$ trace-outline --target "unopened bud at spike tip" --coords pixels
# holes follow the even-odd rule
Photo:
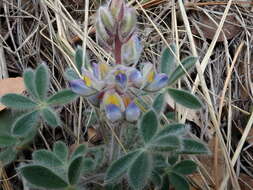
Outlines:
[[[109,8],[113,17],[114,17],[116,21],[121,21],[124,15],[124,13],[125,5],[124,0],[111,0],[109,4]]]
[[[120,25],[119,32],[120,39],[122,42],[126,42],[130,38],[134,31],[136,26],[137,21],[136,14],[135,10],[132,8],[126,8],[125,13]]]
[[[106,7],[100,7],[99,10],[99,16],[101,20],[102,24],[103,24],[105,29],[109,36],[110,35],[114,35],[116,30],[115,23],[114,19],[109,11]]]

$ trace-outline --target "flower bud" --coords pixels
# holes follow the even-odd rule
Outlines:
[[[109,11],[106,7],[100,7],[98,11],[99,16],[105,29],[109,36],[110,35],[114,35],[115,33],[115,24],[114,19]]]
[[[123,18],[125,5],[124,0],[111,0],[109,4],[109,8],[111,12],[112,15],[116,21],[121,21],[122,19]]]
[[[137,21],[136,14],[135,10],[132,8],[126,8],[125,11],[125,13],[120,25],[119,32],[120,39],[123,43],[124,42],[128,41],[131,36],[133,33],[135,29]]]
[[[99,42],[103,43],[101,44],[107,47],[105,48],[110,48],[112,46],[113,42],[113,40],[108,33],[105,28],[102,22],[100,17],[99,16],[96,22],[96,35],[98,42]]]
[[[136,35],[133,35],[127,43],[123,45],[122,50],[122,62],[126,65],[136,64],[139,60],[142,51],[142,47],[140,41]]]

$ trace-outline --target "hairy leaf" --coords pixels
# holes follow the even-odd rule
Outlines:
[[[0,148],[7,147],[13,145],[17,143],[17,138],[14,137],[9,135],[0,135]]]
[[[51,151],[40,149],[42,150],[38,150],[33,153],[33,159],[36,164],[38,164],[43,165],[49,167],[54,167],[52,168],[58,167],[63,165],[62,161],[52,152],[49,152]]]
[[[183,144],[182,148],[179,152],[179,153],[184,154],[208,154],[210,152],[206,145],[201,142],[191,139],[183,139]]]
[[[142,152],[142,153],[137,156],[137,157],[131,165],[128,172],[128,178],[130,186],[134,188],[135,189],[140,189],[144,187],[147,183],[149,178],[151,177],[152,167],[152,159],[150,154],[146,152]]]
[[[48,189],[64,188],[68,186],[67,182],[66,182],[60,177],[50,169],[40,165],[28,165],[21,168],[20,167],[21,174],[28,182],[36,186]]]
[[[48,124],[49,125],[52,127],[55,127],[60,125],[60,119],[57,113],[50,108],[48,106],[46,109],[45,107],[42,111],[42,116],[43,118]]]
[[[59,92],[58,92],[52,96],[47,100],[47,103],[50,105],[62,105],[67,104],[74,100],[78,95],[72,91],[68,89],[64,89],[66,90],[63,90]]]
[[[170,76],[170,75],[175,68],[176,67],[175,62],[175,56],[174,57],[173,53],[175,54],[176,48],[174,44],[171,44],[170,46],[170,50],[169,48],[165,48],[162,54],[161,61],[161,69],[160,67],[161,73],[169,74],[167,75]]]
[[[71,162],[68,169],[68,175],[69,183],[72,185],[76,184],[78,181],[82,172],[84,164],[83,166],[83,156],[78,156],[80,157],[77,157],[73,160]]]
[[[29,93],[35,98],[39,97],[38,96],[35,86],[35,74],[33,70],[32,69],[28,69],[24,71],[23,76],[25,85]]]
[[[58,142],[54,143],[53,150],[54,154],[61,160],[64,162],[67,160],[68,154],[68,149],[65,143],[61,141],[56,141]]]
[[[182,176],[173,172],[169,175],[169,178],[171,183],[175,189],[176,190],[189,190],[190,188],[188,183],[186,179],[184,179],[186,178]]]
[[[71,160],[73,160],[77,158],[77,157],[84,156],[86,154],[87,150],[87,146],[84,144],[82,144],[78,146],[72,154],[71,156]]]
[[[161,93],[157,95],[153,102],[153,105],[152,106],[154,110],[155,110],[158,115],[162,113],[164,109],[165,103],[165,93]]]
[[[75,70],[71,68],[67,68],[64,74],[64,75],[66,79],[66,80],[70,81],[73,80],[80,79],[79,75],[77,74]]]
[[[197,164],[191,160],[184,160],[180,162],[173,166],[172,171],[176,173],[186,175],[191,174],[197,170]]]
[[[182,90],[175,89],[171,88],[169,88],[168,91],[169,95],[178,103],[188,108],[193,109],[198,109],[202,107],[202,105],[199,99],[195,96],[189,92]]]
[[[12,127],[12,134],[18,136],[23,136],[30,132],[35,125],[37,124],[38,120],[38,111],[34,111],[29,113],[28,113],[21,116],[15,121]]]
[[[105,180],[107,183],[116,180],[123,175],[126,171],[131,165],[135,158],[140,154],[139,150],[135,150],[123,156],[117,160],[113,162],[109,168],[107,170]]]
[[[46,98],[47,93],[49,89],[49,78],[48,67],[43,63],[37,67],[37,68],[35,72],[35,85],[36,91],[40,99],[43,100]]]
[[[36,107],[38,105],[33,100],[29,99],[29,98],[22,95],[11,93],[9,94],[7,94],[1,97],[1,103],[8,107],[12,108],[13,109],[24,110],[28,109],[32,109]]]
[[[168,85],[170,85],[177,81],[180,78],[185,74],[185,71],[189,71],[195,64],[197,60],[197,58],[195,57],[190,56],[186,58],[181,62],[182,66],[180,64],[172,73],[170,77],[169,75],[169,80]],[[183,65],[184,69],[182,67]]]
[[[0,151],[0,160],[1,164],[5,166],[6,165],[7,165],[13,161],[14,160],[15,160],[17,152],[14,148],[15,147],[9,147]]]
[[[186,134],[186,130],[187,132],[185,124],[177,123],[173,123],[175,124],[170,124],[161,129],[156,135],[156,138],[159,138],[164,136],[173,135],[181,136]]]
[[[152,109],[144,113],[144,114],[139,125],[140,129],[140,132],[142,136],[145,143],[149,142],[155,134],[158,128],[158,119],[156,114]]]
[[[164,151],[166,152],[171,151],[177,149],[179,149],[181,147],[181,143],[178,137],[176,136],[170,135],[166,135],[168,136],[163,136],[158,138],[154,138],[154,139],[150,144],[149,146],[152,150],[157,151]]]

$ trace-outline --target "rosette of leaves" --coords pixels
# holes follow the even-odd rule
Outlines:
[[[59,141],[53,145],[53,151],[46,150],[42,149],[33,152],[33,158],[32,163],[23,166],[19,168],[21,174],[28,182],[31,186],[39,188],[48,189],[53,189],[76,190],[81,188],[78,185],[81,176],[88,172],[93,171],[100,163],[101,153],[102,149],[91,150],[97,154],[94,155],[100,155],[100,157],[95,156],[95,158],[88,157],[87,153],[91,151],[83,144],[77,146],[73,153],[69,154],[68,147],[63,142]]]
[[[178,123],[170,124],[161,128],[158,116],[155,110],[153,108],[143,114],[141,121],[139,123],[139,134],[144,142],[142,147],[129,152],[113,162],[111,166],[108,168],[105,179],[105,183],[112,184],[120,181],[122,177],[126,176],[129,184],[133,189],[142,189],[147,185],[151,183],[158,187],[165,187],[168,181],[178,190],[190,189],[188,183],[184,175],[190,174],[196,170],[196,164],[190,160],[178,161],[178,157],[183,154],[205,154],[209,153],[207,146],[198,140],[190,139],[185,137],[187,131],[185,125]],[[169,181],[165,179],[169,177]]]
[[[30,95],[29,97],[13,93],[5,95],[1,97],[1,103],[10,108],[14,110],[20,110],[26,113],[17,118],[12,127],[11,132],[14,137],[21,137],[29,133],[38,122],[41,117],[49,126],[54,127],[61,125],[60,119],[58,115],[53,108],[57,106],[66,104],[74,100],[78,96],[69,89],[65,89],[61,91],[57,92],[49,97],[48,96],[50,77],[48,67],[44,64],[40,64],[35,71],[31,69],[25,70],[23,76],[25,85],[27,90]]]

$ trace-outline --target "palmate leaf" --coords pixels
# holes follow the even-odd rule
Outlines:
[[[74,151],[71,156],[71,160],[73,160],[81,156],[84,156],[86,154],[87,150],[87,146],[84,144],[82,144],[78,146]]]
[[[172,54],[174,53],[175,55],[176,48],[177,47],[173,44],[171,44],[170,46],[170,50],[169,48],[165,48],[163,52],[162,51],[161,62],[161,67],[160,69],[161,73],[164,73],[168,75],[169,77],[171,74],[174,70],[176,66],[175,61],[175,56]],[[173,53],[172,52],[173,50]]]
[[[165,93],[161,93],[159,94],[155,97],[155,98],[153,102],[153,105],[152,106],[154,110],[155,110],[158,115],[162,113],[164,109],[165,103]]]
[[[175,88],[170,88],[168,89],[168,93],[175,101],[175,102],[180,104],[188,108],[193,109],[198,109],[202,107],[202,104],[199,99],[189,92],[183,90],[173,89]]]
[[[95,169],[96,168],[96,164],[94,160],[90,158],[85,158],[83,161],[83,172],[86,173],[87,173]]]
[[[35,73],[35,86],[38,97],[42,100],[44,100],[46,97],[47,93],[49,89],[49,74],[48,67],[43,63],[36,68]]]
[[[66,145],[66,144],[61,141],[56,141],[58,142],[54,143],[53,147],[53,151],[56,156],[62,161],[64,162],[67,161],[68,153],[68,149]]]
[[[175,189],[176,190],[189,190],[190,188],[188,183],[185,177],[173,172],[171,174],[170,172],[169,178],[170,182],[173,186]]]
[[[147,183],[147,182],[151,175],[152,171],[152,158],[150,154],[148,152],[144,151],[137,156],[131,165],[128,171],[128,179],[130,186],[134,189],[140,189],[144,187]]]
[[[23,75],[24,83],[26,87],[28,92],[35,98],[38,98],[38,96],[35,86],[35,74],[33,70],[32,69],[28,69],[24,71]]]
[[[38,111],[34,111],[29,113],[28,113],[21,116],[16,120],[12,126],[12,134],[18,136],[23,136],[30,132],[35,125],[37,124],[39,117]]]
[[[195,57],[190,56],[186,58],[181,62],[182,66],[180,65],[175,69],[169,77],[168,85],[172,85],[175,82],[185,74],[185,71],[189,71],[195,64],[197,60],[197,58]],[[183,65],[184,69],[182,67]]]
[[[183,142],[182,149],[178,151],[178,153],[183,154],[209,154],[210,152],[207,146],[204,144],[202,142],[191,139],[185,139],[187,138],[183,139],[182,140],[182,144]]]
[[[86,55],[84,55],[84,52],[82,47],[78,47],[75,54],[75,64],[79,72],[82,73],[82,67],[86,67],[88,62],[87,59]]]
[[[54,153],[47,150],[46,150],[40,149],[42,150],[35,151],[33,154],[33,161],[37,164],[45,166],[50,168],[51,167],[55,168],[56,167],[62,166],[63,164],[63,163]]]
[[[160,138],[165,136],[172,135],[180,136],[185,135],[187,131],[186,128],[185,124],[177,123],[172,123],[174,124],[170,124],[161,129],[156,135],[156,138]]]
[[[45,108],[41,111],[42,117],[47,123],[49,125],[52,127],[54,127],[59,126],[61,122],[60,123],[60,119],[57,113],[52,109],[48,107]]]
[[[184,160],[178,163],[173,166],[172,171],[179,174],[186,175],[191,174],[197,170],[197,164],[191,160]]]
[[[68,168],[68,175],[69,183],[72,185],[76,184],[78,181],[80,177],[84,166],[83,161],[83,156],[78,156],[80,157],[77,157],[73,160],[71,162]]]
[[[163,136],[158,138],[154,138],[149,145],[149,148],[154,151],[163,152],[167,152],[178,149],[181,147],[181,143],[180,139],[176,136],[170,135],[166,135],[168,136]]]
[[[2,104],[10,108],[20,110],[34,109],[38,104],[32,100],[27,97],[18,94],[10,93],[11,94],[7,94],[3,96],[2,96],[0,100]]]
[[[11,146],[17,143],[18,142],[17,138],[14,137],[9,135],[0,135],[0,148]]]
[[[60,177],[50,169],[46,167],[39,165],[33,164],[31,165],[27,165],[23,167],[20,168],[21,175],[30,183],[33,185],[47,189],[53,189],[64,188],[68,186],[67,182],[63,179]]]
[[[150,109],[152,110],[150,110],[143,114],[143,117],[142,117],[139,125],[140,131],[141,134],[145,143],[148,143],[152,138],[155,134],[158,128],[158,119],[156,114],[154,110]]]
[[[65,76],[66,80],[70,81],[73,80],[80,79],[80,78],[74,69],[70,68],[67,68],[64,73],[64,78]]]
[[[127,170],[131,165],[132,163],[135,159],[140,153],[140,151],[139,150],[135,150],[123,156],[117,160],[113,162],[109,168],[107,170],[105,180],[106,183],[109,183],[116,180],[122,176]]]
[[[13,147],[9,147],[5,149],[2,149],[0,152],[0,161],[3,166],[4,164],[4,166],[9,164],[10,163],[14,160],[15,160],[17,154],[17,150]]]
[[[48,104],[51,105],[62,105],[67,104],[74,100],[74,99],[78,97],[78,95],[72,91],[68,89],[64,89],[64,90],[58,92],[50,97],[47,101]]]

